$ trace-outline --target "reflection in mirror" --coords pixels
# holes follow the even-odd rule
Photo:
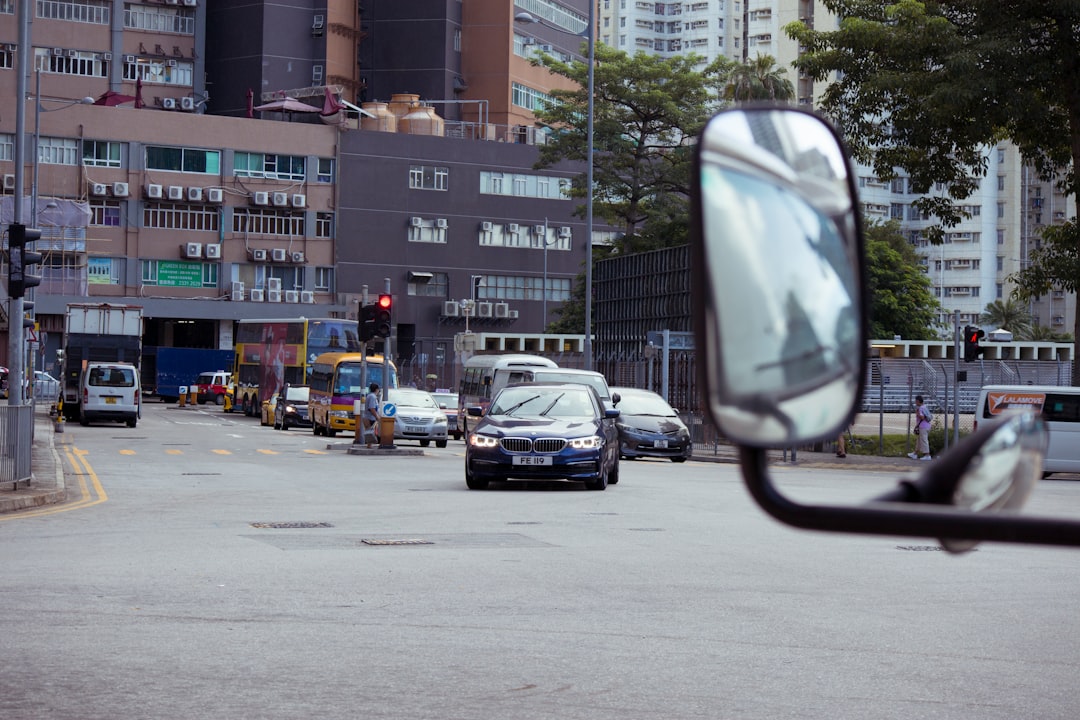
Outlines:
[[[695,270],[704,295],[698,318],[699,346],[708,356],[705,381],[712,414],[726,436],[742,444],[761,447],[786,445],[833,435],[848,421],[858,396],[865,344],[859,291],[861,238],[847,158],[831,129],[813,115],[790,109],[753,108],[723,112],[709,121],[699,146],[700,242]]]

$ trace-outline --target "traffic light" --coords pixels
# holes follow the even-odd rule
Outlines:
[[[34,308],[34,303],[31,301],[24,300],[23,307],[24,314],[23,325],[24,329],[31,329],[35,327],[36,323],[31,314]]]
[[[969,325],[964,327],[964,360],[967,362],[972,362],[983,354],[984,350],[980,347],[979,342],[985,335],[984,331],[978,327]]]
[[[40,253],[26,250],[26,245],[40,239],[41,231],[35,228],[27,228],[24,224],[13,223],[8,226],[9,250],[9,273],[8,284],[9,298],[20,298],[24,296],[26,289],[40,285],[41,277],[27,273],[27,267],[42,263],[43,257]]]
[[[375,316],[374,337],[383,338],[387,338],[391,335],[392,327],[392,296],[389,294],[380,294],[375,307]]]
[[[361,342],[367,342],[371,340],[375,337],[376,319],[376,304],[360,305],[359,322],[359,338]]]

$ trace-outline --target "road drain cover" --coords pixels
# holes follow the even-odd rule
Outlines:
[[[255,528],[278,529],[298,529],[321,528],[330,528],[334,525],[324,522],[257,522],[249,524]]]
[[[360,539],[362,544],[374,546],[388,546],[411,545],[430,545],[435,544],[430,541],[421,539]]]

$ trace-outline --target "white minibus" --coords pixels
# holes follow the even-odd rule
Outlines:
[[[503,354],[475,355],[464,362],[462,379],[460,383],[458,397],[458,427],[467,435],[467,408],[471,406],[480,406],[486,411],[496,385],[500,387],[517,380],[512,378],[520,377],[523,371],[532,368],[558,368],[554,361],[540,356],[521,353],[517,354]]]

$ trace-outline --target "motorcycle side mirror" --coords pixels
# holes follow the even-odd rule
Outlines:
[[[902,480],[892,492],[856,505],[810,505],[794,501],[778,489],[768,470],[766,451],[834,438],[854,420],[864,386],[863,360],[868,349],[862,219],[850,160],[834,128],[814,113],[788,106],[748,106],[719,113],[707,123],[698,140],[692,195],[692,271],[695,337],[706,409],[721,433],[739,446],[740,463],[749,491],[763,509],[786,524],[813,530],[937,538],[950,551],[961,552],[984,540],[1080,546],[1080,522],[1020,516],[1018,512],[1040,475],[1047,441],[1043,423],[1030,413],[986,424],[927,467],[916,480]]]

